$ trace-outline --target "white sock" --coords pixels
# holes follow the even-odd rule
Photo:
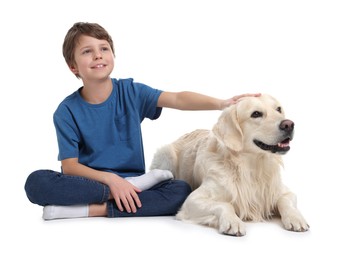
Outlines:
[[[89,206],[87,205],[81,205],[63,206],[53,205],[49,205],[44,207],[43,212],[43,219],[45,220],[49,220],[63,218],[75,218],[88,217],[89,211]]]
[[[153,169],[151,171],[139,176],[135,177],[129,177],[125,178],[125,179],[138,188],[143,191],[148,189],[159,183],[163,181],[168,180],[173,178],[173,174],[169,171],[167,170]]]

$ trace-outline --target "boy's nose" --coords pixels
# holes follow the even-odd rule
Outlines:
[[[98,59],[102,59],[102,53],[99,51],[95,53],[95,59],[97,60]]]

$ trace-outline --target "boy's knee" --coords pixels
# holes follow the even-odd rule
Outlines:
[[[186,182],[182,180],[174,180],[175,186],[176,186],[175,188],[178,192],[179,194],[183,194],[186,198],[192,191],[191,186]]]
[[[29,200],[33,203],[38,204],[44,206],[45,204],[40,199],[43,193],[44,193],[43,190],[46,189],[46,184],[47,180],[45,179],[50,175],[46,172],[50,170],[38,170],[33,172],[27,177],[24,188],[27,196]]]
[[[185,200],[192,191],[191,186],[186,182],[182,180],[173,180],[173,188],[174,194],[176,194],[175,198],[175,202],[180,206]]]

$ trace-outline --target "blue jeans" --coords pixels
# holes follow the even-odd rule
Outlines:
[[[179,180],[170,180],[162,182],[149,189],[138,194],[143,207],[137,209],[137,213],[128,213],[125,211],[122,212],[118,209],[114,200],[108,200],[110,192],[108,186],[96,181],[81,177],[68,175],[50,170],[39,170],[30,174],[27,179],[25,185],[25,190],[28,198],[31,202],[42,206],[51,205],[62,205],[93,204],[100,204],[107,203],[108,217],[148,216],[158,216],[175,215],[188,195],[190,194],[191,190],[190,186],[186,182]]]

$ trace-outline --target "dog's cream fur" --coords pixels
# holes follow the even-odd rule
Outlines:
[[[280,173],[282,162],[281,154],[285,154],[289,149],[289,142],[292,138],[293,131],[287,131],[287,127],[293,128],[292,121],[285,120],[284,112],[277,100],[267,94],[259,97],[246,97],[237,103],[224,110],[212,130],[197,130],[183,136],[174,142],[159,149],[152,160],[151,169],[168,169],[174,174],[175,178],[184,180],[190,184],[193,190],[182,206],[176,217],[181,220],[217,227],[220,233],[238,236],[245,235],[246,231],[244,221],[259,221],[271,218],[274,214],[279,214],[286,230],[305,231],[310,228],[296,206],[296,196],[287,189],[282,183]],[[289,124],[284,127],[279,126],[285,121]],[[255,141],[256,140],[263,144],[258,146]]]

